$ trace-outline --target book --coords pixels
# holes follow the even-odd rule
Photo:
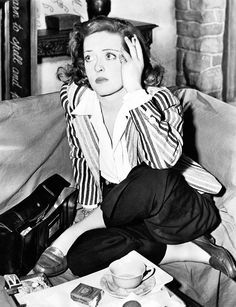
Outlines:
[[[45,16],[45,20],[47,28],[48,29],[61,31],[64,30],[68,30],[73,28],[74,23],[80,22],[81,18],[79,15],[71,14],[52,14],[54,15],[49,15]]]

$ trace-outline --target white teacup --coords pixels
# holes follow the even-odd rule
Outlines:
[[[122,258],[120,259],[115,261],[110,264],[109,269],[112,276],[114,282],[118,287],[126,289],[132,288],[136,288],[139,284],[148,278],[152,275],[154,274],[155,268],[147,269],[146,265],[141,261],[137,260],[133,260]]]

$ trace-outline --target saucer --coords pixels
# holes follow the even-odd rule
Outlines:
[[[114,282],[111,274],[106,274],[100,279],[100,284],[103,290],[110,294],[112,296],[118,298],[123,298],[127,297],[130,293],[133,293],[138,296],[142,296],[150,292],[154,287],[156,283],[155,277],[153,276],[143,281],[138,287],[129,289],[126,289],[118,287]]]

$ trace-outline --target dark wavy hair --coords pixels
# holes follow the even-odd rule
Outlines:
[[[149,86],[159,86],[162,80],[164,71],[163,66],[157,65],[153,67],[150,62],[150,52],[146,45],[144,38],[138,29],[129,22],[123,19],[114,18],[103,16],[99,16],[84,22],[75,24],[69,43],[69,49],[71,56],[72,64],[64,67],[58,67],[57,74],[58,79],[64,82],[75,82],[78,86],[86,85],[90,87],[85,71],[84,62],[84,52],[83,47],[85,38],[94,33],[104,31],[111,33],[119,33],[123,39],[123,46],[127,52],[128,48],[124,40],[124,37],[132,38],[135,33],[142,47],[144,62],[144,68],[142,76],[142,82],[144,87]]]

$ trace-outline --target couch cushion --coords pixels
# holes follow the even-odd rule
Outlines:
[[[194,159],[204,166],[209,171],[216,176],[219,181],[226,187],[236,187],[236,108],[217,99],[193,89],[182,89],[177,91],[177,95],[183,104],[185,117],[184,132],[184,151]]]
[[[232,105],[228,104],[194,89],[184,88],[174,92],[182,102],[184,109],[184,151],[202,165],[218,179],[224,187],[222,194],[215,198],[218,208],[226,209],[228,214],[232,216],[236,225],[236,119],[236,107]],[[232,233],[232,229],[235,229],[235,225],[229,226],[230,225],[227,221],[227,228],[229,233]],[[234,247],[236,244],[233,241]]]

